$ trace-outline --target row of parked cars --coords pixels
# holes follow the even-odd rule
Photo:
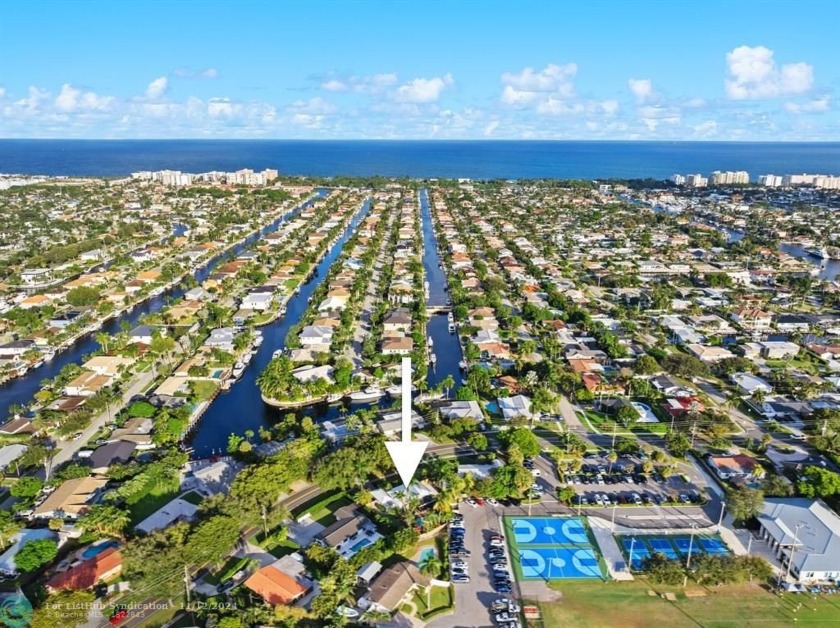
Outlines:
[[[583,506],[592,505],[596,506],[629,505],[643,506],[662,505],[673,503],[686,505],[704,503],[701,495],[697,493],[682,493],[678,495],[671,496],[655,494],[632,492],[634,493],[619,493],[615,494],[597,493],[579,494],[574,497],[573,504]]]
[[[466,530],[463,516],[459,513],[455,513],[452,520],[449,525],[449,543],[450,571],[451,581],[454,583],[466,583],[470,581],[469,574],[469,567],[466,559],[469,555],[469,551],[465,548],[464,541]]]
[[[506,553],[504,549],[505,538],[500,534],[493,533],[488,538],[488,543],[487,556],[491,581],[498,592],[503,593],[512,593],[512,581]]]
[[[519,628],[520,624],[519,619],[520,607],[512,600],[505,598],[499,598],[491,603],[490,610],[497,625],[507,628]]]

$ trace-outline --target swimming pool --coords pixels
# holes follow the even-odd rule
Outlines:
[[[631,402],[631,406],[637,410],[639,414],[638,423],[659,423],[659,419],[655,415],[650,407],[644,403],[636,402]]]
[[[363,548],[371,544],[370,540],[366,538],[363,538],[352,546],[351,550],[354,554]]]
[[[110,540],[101,543],[97,545],[93,545],[86,548],[82,553],[82,558],[87,559],[92,558],[103,552],[109,548],[114,547],[118,547],[119,543],[116,541]]]
[[[429,547],[422,549],[420,556],[419,562],[421,565],[432,558],[434,558],[436,555],[434,548]]]

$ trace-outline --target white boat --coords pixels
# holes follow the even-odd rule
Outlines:
[[[42,359],[32,364],[31,368],[34,369],[40,368],[44,364],[44,360]]]
[[[433,348],[434,346],[434,342],[432,337],[429,337],[428,340],[428,344],[429,348]]]
[[[255,347],[259,347],[263,344],[264,339],[261,333],[259,332],[254,332],[253,346]]]
[[[231,373],[234,380],[239,379],[244,371],[246,365],[241,362],[237,362],[234,366]]]
[[[432,364],[436,363],[437,359],[435,354],[431,352],[429,357]]]
[[[400,385],[395,385],[389,387],[385,389],[385,391],[389,397],[396,398],[400,398],[402,389]]]
[[[272,359],[276,359],[282,356],[284,352],[284,349],[279,349],[274,351],[272,355]]]
[[[454,323],[450,322],[448,326],[449,332],[450,334],[454,334],[456,331],[456,327]]]
[[[468,366],[468,363],[465,361],[460,361],[458,365],[461,370],[467,370]]]
[[[372,401],[381,398],[385,394],[381,389],[374,387],[366,387],[365,389],[350,394],[349,397],[352,401]]]
[[[806,252],[811,255],[824,260],[830,259],[829,253],[825,247],[818,248],[813,248],[805,249]]]
[[[334,403],[339,402],[342,398],[343,400],[344,394],[342,393],[332,393],[334,394],[329,394],[326,399],[327,403]]]
[[[453,312],[449,312],[447,316],[448,320],[450,324],[454,323],[454,317],[452,313]]]
[[[56,354],[54,350],[49,350],[43,354],[43,359],[48,362],[52,360],[55,356],[55,354]]]

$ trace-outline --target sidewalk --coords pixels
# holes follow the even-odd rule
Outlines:
[[[630,581],[634,580],[633,574],[626,570],[626,561],[612,533],[610,524],[604,520],[593,518],[589,518],[588,520],[602,555],[606,563],[609,574],[612,579],[619,581]]]

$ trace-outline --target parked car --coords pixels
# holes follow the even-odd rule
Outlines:
[[[684,504],[688,504],[692,502],[691,501],[687,494],[680,494],[679,499],[680,502]]]
[[[489,498],[486,500],[489,505],[496,507],[494,506],[499,506],[499,502],[494,498]]]
[[[464,500],[467,504],[474,508],[476,508],[478,504],[476,502],[473,498],[469,497]]]
[[[636,493],[634,493],[631,498],[634,504],[638,505],[642,505],[642,500],[640,495]]]

